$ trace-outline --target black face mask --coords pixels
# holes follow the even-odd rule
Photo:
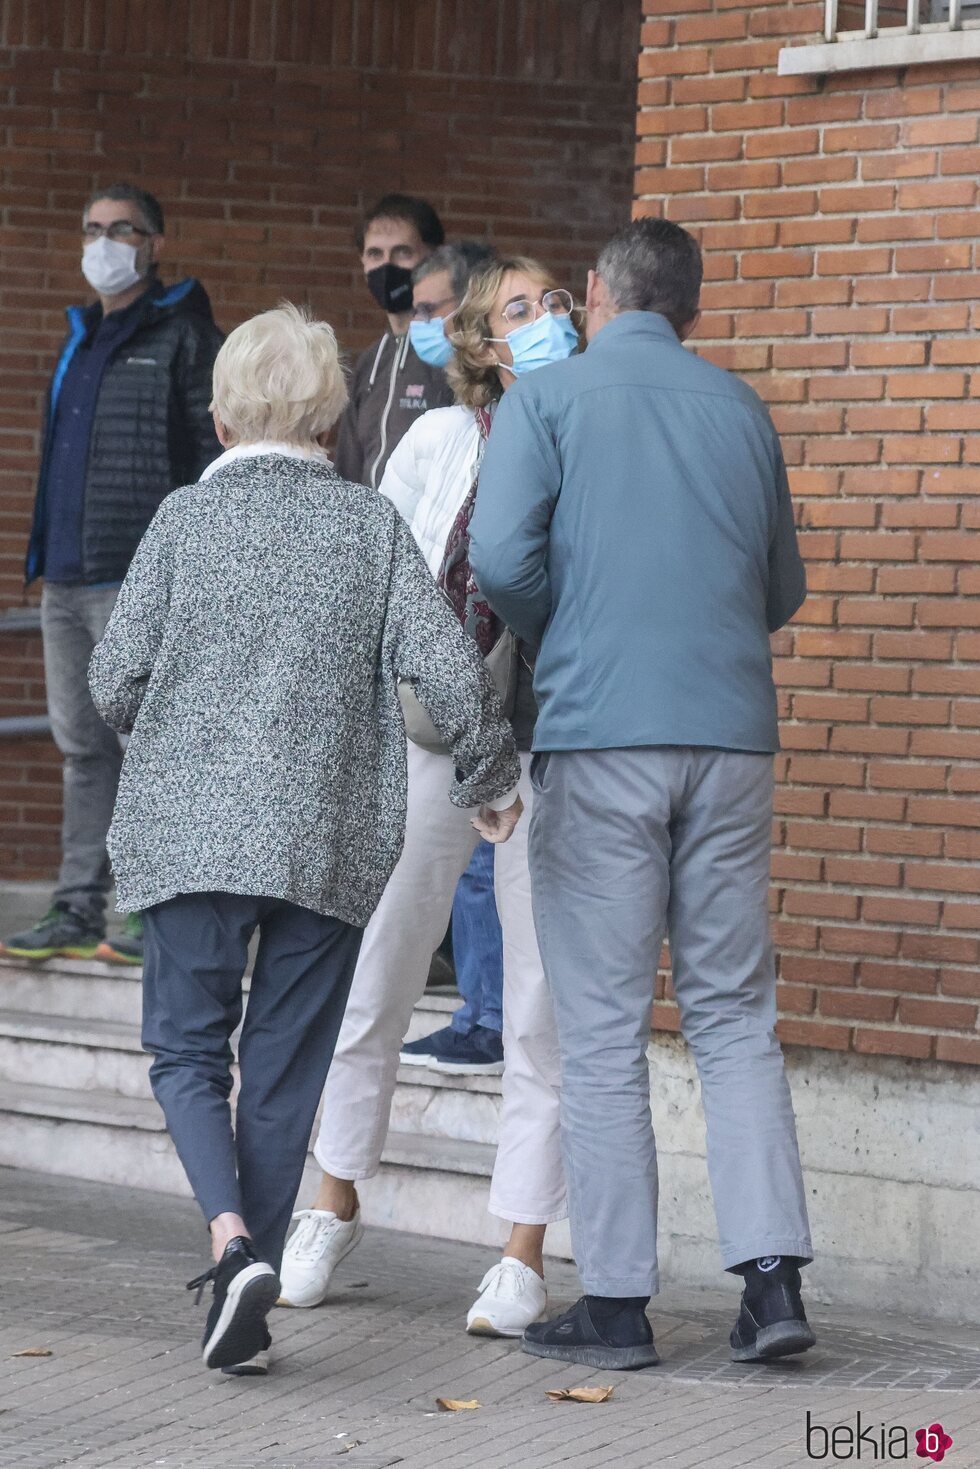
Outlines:
[[[410,270],[394,264],[388,263],[374,268],[365,275],[366,282],[372,295],[382,309],[393,315],[404,314],[410,311],[413,305],[412,274]]]

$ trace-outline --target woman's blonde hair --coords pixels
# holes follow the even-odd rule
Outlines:
[[[496,368],[485,360],[487,338],[492,335],[489,318],[505,276],[511,272],[519,272],[541,281],[543,290],[553,289],[557,284],[550,270],[532,258],[514,255],[498,258],[473,277],[465,296],[454,316],[450,340],[455,350],[447,369],[447,377],[458,403],[473,408],[487,406],[501,396],[503,391]]]
[[[348,402],[347,384],[333,327],[286,301],[279,308],[256,315],[232,331],[218,353],[214,366],[212,410],[239,443],[280,442],[307,448],[334,425]]]

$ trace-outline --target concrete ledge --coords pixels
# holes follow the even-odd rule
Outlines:
[[[818,75],[865,70],[914,66],[939,62],[962,61],[980,57],[980,26],[968,24],[962,30],[951,30],[944,26],[923,29],[914,35],[901,28],[895,28],[870,39],[856,33],[840,36],[836,41],[784,48],[779,52],[778,75]]]
[[[980,1207],[980,1073],[972,1068],[788,1047],[787,1070],[794,1099],[817,1259],[807,1271],[807,1285],[817,1300],[878,1309],[902,1309],[958,1321],[980,1322],[980,1294],[975,1244]],[[651,1046],[652,1106],[661,1162],[660,1242],[665,1278],[692,1284],[716,1283],[719,1266],[716,1230],[705,1161],[703,1116],[694,1061],[679,1039],[658,1036]]]

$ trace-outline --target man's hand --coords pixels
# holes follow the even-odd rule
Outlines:
[[[524,809],[519,796],[510,807],[498,812],[486,806],[481,806],[477,815],[471,819],[471,824],[483,838],[494,844],[506,842],[511,836]]]

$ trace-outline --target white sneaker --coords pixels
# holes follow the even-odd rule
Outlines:
[[[277,1305],[308,1309],[320,1305],[326,1297],[335,1267],[356,1247],[362,1237],[363,1229],[359,1209],[350,1222],[341,1221],[334,1212],[316,1209],[298,1210],[293,1216],[299,1225],[286,1244],[280,1271],[281,1290]]]
[[[470,1334],[490,1336],[520,1337],[528,1325],[544,1318],[547,1310],[547,1294],[544,1282],[535,1271],[514,1257],[506,1256],[488,1271],[480,1285],[481,1294],[468,1313],[467,1330]]]

